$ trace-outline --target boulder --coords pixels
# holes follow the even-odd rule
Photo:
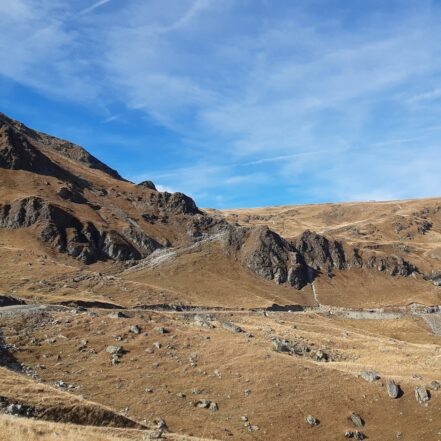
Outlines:
[[[423,404],[429,401],[430,397],[428,392],[424,387],[420,386],[419,386],[415,388],[415,397],[418,403]]]
[[[141,333],[141,329],[138,325],[134,325],[130,328],[130,332],[137,335]]]
[[[438,391],[441,387],[441,384],[437,381],[433,381],[426,387],[434,391]]]
[[[395,399],[399,397],[400,393],[400,389],[399,385],[396,384],[394,380],[390,379],[392,380],[388,380],[386,384],[386,389],[388,394],[390,398]]]
[[[230,322],[223,322],[222,325],[223,328],[231,332],[235,333],[239,333],[243,332],[243,329],[240,327]]]
[[[311,415],[308,415],[305,420],[307,424],[309,424],[311,426],[317,426],[319,423],[318,419]]]
[[[370,383],[372,383],[377,380],[381,378],[380,377],[377,372],[369,370],[370,371],[362,371],[359,375],[361,378]]]
[[[354,425],[356,427],[360,428],[364,426],[364,422],[360,415],[354,412],[350,415],[350,419]]]
[[[123,347],[114,345],[113,345],[106,347],[106,352],[112,355],[122,355],[124,354],[124,350]]]

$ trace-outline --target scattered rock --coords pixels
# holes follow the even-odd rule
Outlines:
[[[321,350],[317,350],[315,353],[314,358],[318,361],[327,361],[328,359],[328,355],[324,352]]]
[[[112,355],[122,355],[124,354],[124,350],[121,346],[111,345],[106,348],[106,352],[110,353]]]
[[[131,327],[130,330],[131,333],[138,335],[141,333],[141,328],[137,325],[135,325]]]
[[[370,383],[372,383],[380,379],[380,377],[377,372],[373,371],[362,371],[359,376],[366,381]]]
[[[400,389],[399,385],[396,384],[394,380],[388,380],[386,384],[387,394],[388,392],[389,397],[395,399],[399,397],[400,393]]]
[[[218,404],[215,402],[211,402],[209,406],[209,410],[210,410],[215,412],[219,410]]]
[[[193,322],[195,326],[197,326],[208,329],[214,329],[215,327],[213,324],[208,321],[198,319]]]
[[[415,397],[417,401],[421,404],[423,404],[429,401],[430,397],[428,392],[424,387],[420,386],[419,386],[415,388]]]
[[[207,399],[200,399],[194,403],[195,407],[208,409],[215,412],[219,410],[218,404]]]
[[[282,339],[277,337],[273,337],[272,341],[275,352],[287,353],[292,355],[301,356],[307,356],[312,359],[317,361],[326,362],[330,361],[332,359],[330,355],[321,349],[315,350],[309,346],[303,343]]]
[[[211,404],[210,400],[206,399],[202,399],[198,401],[197,401],[195,405],[196,407],[201,408],[209,408],[210,404]]]
[[[164,334],[168,334],[170,331],[167,329],[163,327],[159,327],[155,328],[155,331],[160,334],[162,335]]]
[[[363,432],[357,431],[346,431],[344,435],[346,438],[350,438],[358,440],[363,440],[366,438]]]
[[[314,416],[310,415],[308,415],[305,420],[310,426],[316,426],[320,423],[319,422]]]
[[[163,431],[161,430],[158,431],[150,432],[146,434],[146,438],[144,438],[148,440],[163,439]]]
[[[223,322],[222,325],[223,328],[231,332],[235,333],[239,333],[243,332],[243,329],[240,327],[230,322]]]
[[[357,413],[353,412],[350,416],[350,420],[351,420],[355,427],[359,427],[360,428],[364,426],[364,422],[362,418]]]
[[[162,430],[167,430],[168,428],[168,427],[165,421],[161,418],[158,418],[154,420],[153,423],[157,429]]]
[[[433,381],[426,387],[434,391],[438,391],[441,387],[441,384],[437,381]]]
[[[113,319],[120,318],[128,318],[128,315],[120,311],[116,312],[114,312],[109,314],[108,317]]]
[[[255,432],[259,430],[259,426],[255,425],[253,425],[249,422],[248,421],[244,423],[244,425],[249,432]]]

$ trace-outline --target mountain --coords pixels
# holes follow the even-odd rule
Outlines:
[[[137,186],[122,179],[118,173],[105,165],[79,146],[33,130],[0,113],[0,167],[6,170],[7,182],[2,182],[6,198],[1,199],[0,214],[0,226],[7,229],[33,228],[37,239],[88,264],[101,260],[133,261],[145,258],[156,250],[190,244],[222,233],[227,243],[226,252],[257,275],[280,284],[287,284],[299,289],[312,282],[318,274],[353,268],[376,269],[394,276],[425,275],[418,267],[409,261],[409,250],[402,242],[388,244],[383,240],[389,236],[380,235],[382,227],[366,221],[326,230],[330,237],[308,231],[293,230],[288,241],[269,229],[266,222],[260,222],[261,226],[251,225],[249,219],[272,219],[271,215],[247,216],[248,224],[245,228],[226,223],[222,217],[212,217],[198,209],[193,200],[181,193],[158,192],[153,183],[144,182]],[[409,216],[395,213],[390,226],[396,230],[393,239],[411,240],[432,230],[433,221],[440,222],[440,206],[423,208]],[[338,212],[345,209],[335,206],[321,217],[332,221],[345,216]],[[284,210],[284,216],[272,215],[282,220],[295,213],[296,208]],[[381,246],[374,242],[375,236],[382,240]],[[362,248],[354,238],[363,238]],[[18,190],[16,195],[12,189],[11,185]],[[350,246],[344,241],[350,238]],[[431,265],[423,265],[426,271]],[[341,240],[332,240],[335,235]],[[365,233],[363,228],[372,234]]]
[[[441,403],[439,356],[441,349],[441,198],[402,201],[326,204],[227,210],[202,209],[186,194],[159,192],[153,182],[130,183],[78,145],[38,132],[0,113],[0,370],[0,437],[9,437],[14,416],[33,417],[36,421],[21,419],[19,440],[25,439],[28,427],[45,434],[55,431],[92,440],[113,436],[128,439],[181,439],[288,440],[389,439],[431,439],[438,430],[437,417]]]

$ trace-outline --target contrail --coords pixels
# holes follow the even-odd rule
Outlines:
[[[83,15],[88,13],[105,4],[106,4],[112,0],[101,0],[99,1],[87,8],[86,8],[79,12],[79,15]]]

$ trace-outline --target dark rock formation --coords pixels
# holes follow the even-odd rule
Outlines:
[[[117,260],[125,260],[138,259],[146,256],[161,245],[143,233],[133,230],[129,227],[125,232],[126,236],[114,230],[99,231],[92,222],[82,222],[64,209],[37,197],[28,197],[0,207],[0,227],[12,229],[25,228],[35,226],[38,232],[37,237],[42,241],[49,244],[60,252],[64,252],[87,263],[92,263],[98,260],[112,259]]]
[[[152,192],[150,195],[149,203],[160,211],[164,212],[168,214],[185,214],[192,215],[201,214],[201,212],[195,204],[194,200],[184,194],[179,192],[175,193],[161,192]]]
[[[406,277],[411,275],[413,273],[418,272],[418,269],[412,264],[408,262],[402,258],[397,256],[377,256],[373,255],[368,257],[367,261],[363,263],[364,266],[371,269],[377,269],[378,271],[385,272],[392,276],[397,276],[397,275]]]
[[[12,127],[2,122],[0,117],[0,168],[15,170],[22,170],[47,176],[51,176],[71,183],[78,188],[83,188],[89,185],[86,181],[74,175],[62,168],[29,142],[27,138],[19,132],[15,131]]]
[[[274,280],[277,284],[282,284],[286,283],[299,289],[304,286],[313,279],[314,270],[306,264],[301,254],[296,250],[294,246],[274,232],[266,227],[261,227],[250,229],[246,229],[238,227],[231,229],[228,240],[228,243],[231,248],[237,250],[241,261],[245,266],[259,276],[269,280]]]
[[[325,270],[330,273],[334,268],[339,270],[344,269],[346,263],[344,250],[341,242],[330,240],[324,236],[318,234],[307,230],[295,241],[295,245],[299,253],[301,253],[305,261],[308,265],[316,270]]]
[[[143,230],[132,225],[123,230],[122,234],[128,241],[138,249],[140,255],[144,257],[150,254],[155,250],[162,247],[157,241],[145,234]]]
[[[333,271],[349,269],[354,267],[372,269],[387,273],[392,276],[407,276],[419,271],[414,265],[397,256],[389,256],[368,254],[364,257],[359,249],[355,248],[349,250],[347,258],[342,242],[331,240],[323,236],[308,230],[291,243],[281,237],[276,233],[266,227],[247,228],[231,226],[227,241],[228,248],[238,254],[241,262],[257,275],[268,280],[273,280],[279,284],[287,284],[299,289],[312,282],[318,274],[325,273],[331,276]]]
[[[122,180],[121,176],[114,170],[106,165],[89,153],[82,147],[67,141],[30,129],[23,124],[10,118],[4,114],[0,112],[0,129],[8,131],[10,137],[12,133],[13,136],[25,142],[29,145],[35,142],[43,145],[58,152],[63,155],[69,158],[85,165],[93,169],[97,169],[102,171],[115,179]],[[20,169],[29,170],[28,168],[17,167],[16,169]],[[22,160],[21,165],[27,165]],[[40,172],[32,168],[31,171]],[[10,167],[2,167],[5,168],[12,168]]]
[[[441,271],[436,271],[438,272],[433,272],[430,274],[426,276],[426,280],[428,280],[432,282],[435,286],[440,286],[441,288]]]
[[[157,191],[157,189],[154,183],[153,182],[149,180],[146,180],[141,182],[136,186],[152,190]]]
[[[78,188],[73,186],[69,186],[71,187],[61,187],[57,193],[58,196],[64,200],[66,200],[79,204],[83,204],[87,203],[87,199],[83,196],[81,189]]]

